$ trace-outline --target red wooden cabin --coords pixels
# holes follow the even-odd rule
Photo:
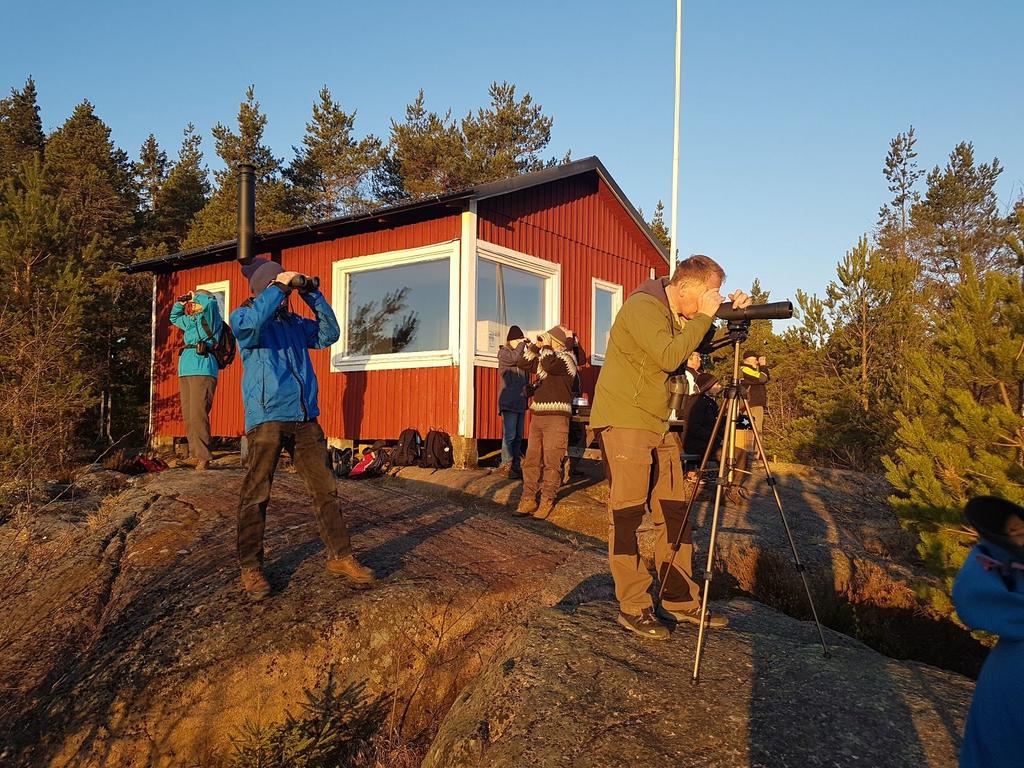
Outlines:
[[[592,399],[608,329],[621,301],[643,280],[668,273],[668,255],[600,161],[594,156],[530,174],[365,213],[258,235],[255,252],[279,262],[287,269],[321,277],[321,289],[334,308],[342,328],[342,339],[330,349],[312,352],[320,387],[321,425],[333,441],[395,439],[405,427],[445,429],[474,458],[475,440],[500,438],[501,426],[496,407],[498,384],[496,353],[511,323],[533,332],[561,323],[576,330],[591,364],[583,369],[585,387]],[[166,320],[176,296],[200,286],[221,294],[227,315],[250,295],[236,259],[236,240],[132,264],[127,271],[153,273],[153,335],[150,432],[157,443],[185,434],[179,408],[176,368],[182,334]],[[211,420],[213,436],[238,437],[244,433],[240,359],[221,373]],[[303,303],[292,299],[292,307],[307,311]]]

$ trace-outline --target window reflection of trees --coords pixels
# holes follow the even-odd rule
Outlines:
[[[352,355],[366,355],[396,353],[405,350],[413,341],[420,322],[419,313],[413,310],[406,311],[410,287],[403,287],[386,293],[380,301],[372,300],[357,306],[351,315],[352,319],[348,329],[348,345],[347,354]]]

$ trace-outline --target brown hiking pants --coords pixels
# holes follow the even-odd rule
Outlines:
[[[264,422],[247,433],[249,451],[246,473],[241,484],[237,536],[238,561],[241,568],[253,568],[262,565],[264,557],[263,542],[267,508],[271,487],[282,447],[287,450],[313,498],[314,515],[329,558],[344,557],[352,553],[349,533],[344,520],[335,477],[328,465],[327,441],[317,421],[302,422]]]
[[[568,437],[569,421],[567,415],[557,414],[538,414],[532,413],[528,439],[528,450],[521,466],[523,474],[523,499],[532,499],[540,491],[541,498],[553,501],[561,484],[562,476],[562,461],[566,453]]]
[[[210,376],[184,376],[179,378],[180,399],[182,416],[185,426],[190,458],[208,461],[212,459],[210,448],[211,435],[209,415],[212,408],[217,379]]]
[[[649,500],[655,529],[655,556],[660,577],[665,583],[662,604],[669,610],[688,611],[699,606],[699,589],[692,578],[692,522],[688,520],[671,571],[667,569],[671,546],[679,532],[686,506],[679,436],[675,433],[659,434],[646,430],[609,427],[601,432],[600,438],[606,470],[610,485],[608,542],[610,566],[620,607],[624,613],[635,615],[652,606],[652,598],[648,591],[653,579],[639,556],[637,533]]]

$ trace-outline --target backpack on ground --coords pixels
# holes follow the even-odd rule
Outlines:
[[[214,356],[219,369],[224,369],[235,359],[237,348],[236,340],[230,327],[227,322],[222,322],[221,331],[219,337],[211,343],[202,340],[199,344],[205,346],[205,352],[196,349],[201,354],[208,354]],[[201,317],[200,321],[204,331],[210,340],[214,340],[214,335],[205,317]]]
[[[365,449],[362,458],[353,466],[349,475],[349,479],[365,479],[382,476],[391,469],[391,458],[389,452],[384,448],[382,443],[378,442],[369,448]]]
[[[329,450],[330,467],[337,478],[344,478],[348,477],[352,469],[352,458],[353,452],[351,448],[340,449],[332,446]]]
[[[440,430],[430,429],[425,440],[420,466],[424,468],[439,469],[451,468],[454,463],[452,444],[449,434]]]
[[[420,462],[423,454],[424,442],[419,432],[414,428],[407,428],[401,432],[397,445],[391,452],[391,461],[394,466],[400,467],[415,466]]]

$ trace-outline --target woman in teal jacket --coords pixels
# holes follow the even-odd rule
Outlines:
[[[1018,768],[1024,764],[1024,707],[1019,702],[1024,687],[1024,509],[1008,501],[994,497],[977,497],[967,504],[966,517],[979,533],[980,541],[971,551],[954,584],[953,599],[958,615],[969,627],[997,635],[999,640],[985,661],[978,679],[968,716],[960,760],[960,768]]]
[[[219,337],[223,323],[218,302],[213,294],[201,289],[182,297],[172,305],[169,321],[182,330],[184,335],[184,347],[180,350],[178,368],[181,408],[189,449],[189,462],[199,470],[205,470],[211,460],[209,415],[212,408],[218,374],[218,364],[213,354],[207,352]]]

